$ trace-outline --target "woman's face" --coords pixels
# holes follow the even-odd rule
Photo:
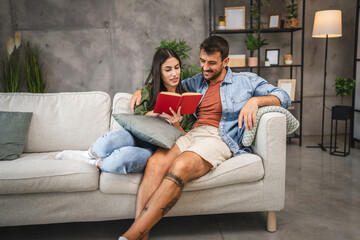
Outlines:
[[[180,75],[181,71],[179,61],[174,57],[169,57],[161,66],[161,77],[164,84],[168,91],[175,92],[176,87],[179,83],[180,79]]]

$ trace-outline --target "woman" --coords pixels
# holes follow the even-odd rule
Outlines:
[[[129,173],[142,172],[148,159],[157,148],[150,144],[135,138],[127,130],[117,130],[106,133],[94,142],[88,151],[73,151],[69,150],[59,153],[55,159],[72,160],[77,160],[96,165],[101,170],[105,172],[118,173]],[[142,115],[146,115],[155,117],[159,116],[167,119],[169,123],[176,127],[184,133],[189,132],[196,118],[192,115],[188,115],[180,116],[180,108],[176,114],[173,110],[173,116],[164,113],[160,115],[153,112],[154,107],[157,99],[158,94],[162,91],[174,92],[182,94],[185,91],[180,83],[181,65],[180,57],[171,49],[167,48],[162,48],[157,50],[154,56],[150,73],[145,83],[146,84],[142,92],[142,97],[140,105],[136,106],[133,114]]]

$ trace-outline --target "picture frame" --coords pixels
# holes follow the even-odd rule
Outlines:
[[[291,102],[292,101],[296,100],[295,99],[296,81],[296,79],[279,79],[278,82],[278,87],[283,89],[283,90],[289,94]]]
[[[281,26],[281,15],[279,14],[269,14],[268,17],[268,28],[280,28]]]
[[[270,65],[279,65],[279,59],[280,53],[280,49],[266,49],[265,52],[265,58],[269,59]]]
[[[234,30],[245,29],[245,6],[241,6],[237,7],[226,7],[225,9],[226,29],[227,30]]]

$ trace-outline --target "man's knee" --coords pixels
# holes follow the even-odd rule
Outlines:
[[[174,162],[169,170],[169,173],[176,175],[177,177],[181,179],[184,184],[193,179],[199,178],[200,177],[206,174],[211,168],[211,164],[210,164],[201,158],[201,157],[194,153],[185,152],[185,153],[176,158]]]

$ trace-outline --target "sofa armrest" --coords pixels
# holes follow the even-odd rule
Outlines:
[[[262,158],[265,172],[263,180],[264,186],[264,199],[268,209],[275,211],[279,211],[284,207],[285,193],[285,181],[286,159],[286,118],[284,114],[272,112],[264,114],[260,119],[255,139],[252,148],[254,153],[258,155]]]

